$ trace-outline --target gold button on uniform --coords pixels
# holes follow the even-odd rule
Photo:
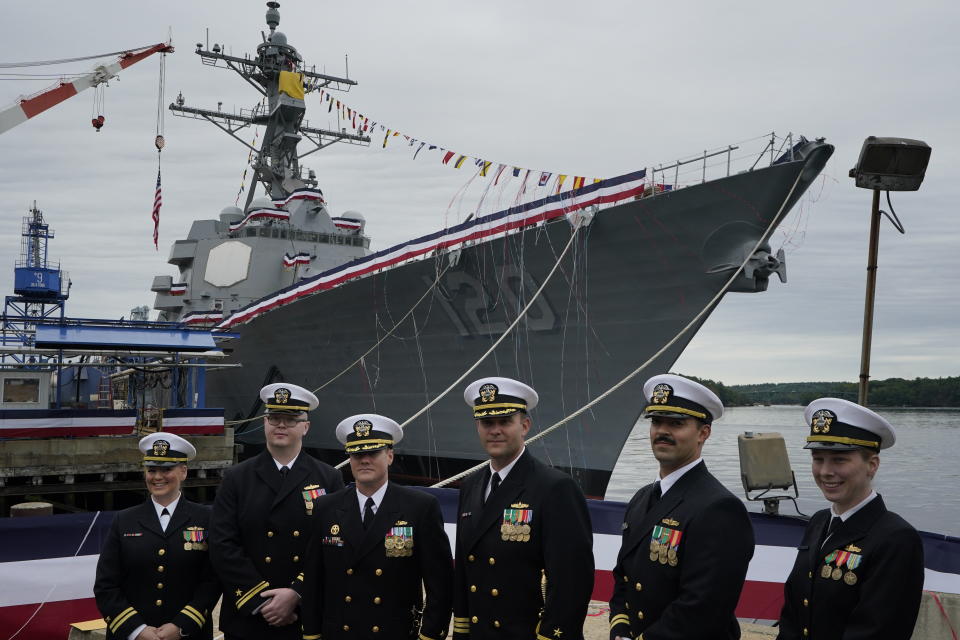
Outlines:
[[[472,592],[476,592],[477,590],[477,589],[476,585],[471,585],[470,587],[470,591]]]
[[[809,632],[808,628],[804,628],[803,631],[803,636],[805,637],[809,636]]]
[[[496,619],[493,623],[493,625],[495,628],[499,628],[500,626],[500,622],[497,620]]]
[[[496,597],[500,594],[499,593],[498,589],[494,588],[490,592],[492,596]]]
[[[354,572],[352,568],[350,568],[346,570],[346,574],[349,575],[353,575],[353,571]]]
[[[803,604],[806,607],[810,606],[809,605],[809,600],[805,598],[804,597]]]
[[[160,565],[157,567],[157,571],[161,573],[164,572],[164,566],[162,565]]]
[[[477,623],[479,622],[479,618],[477,616],[473,616],[471,619],[472,624],[473,623]]]
[[[292,559],[294,563],[299,562],[299,557],[298,555],[294,555]]]
[[[346,603],[350,603],[352,601],[352,597],[350,595],[346,595],[348,596],[345,596],[344,600]]]
[[[475,558],[476,557],[472,554],[470,554],[467,559],[468,559],[469,562],[474,562]]]
[[[266,556],[264,559],[265,564],[266,563],[270,563],[272,561],[270,556]]]
[[[808,578],[812,578],[813,576],[812,570],[811,572],[808,572]]]
[[[343,625],[343,630],[345,631],[349,631],[350,629],[349,625],[345,625],[347,624]]]
[[[161,606],[162,604],[162,600],[159,599],[155,601],[156,606]]]
[[[644,614],[642,611],[638,611],[637,614],[638,621],[639,620],[643,620],[644,618]]]
[[[382,574],[382,569],[379,568],[375,570],[375,575],[377,576],[381,576]]]
[[[642,584],[638,582],[637,584],[636,582],[635,589],[637,591],[641,591],[642,589]]]
[[[295,537],[299,537],[300,533],[298,530],[294,530],[293,532],[293,536]]]
[[[494,557],[490,557],[487,562],[491,565],[495,565],[496,561]]]
[[[628,582],[629,581],[629,577],[625,575],[624,574],[623,579],[624,582]]]
[[[157,589],[163,589],[164,586],[162,582],[161,583],[157,583]]]
[[[274,536],[274,532],[272,531],[267,531],[267,535],[268,537],[272,537]]]
[[[625,602],[624,604],[626,609],[630,609],[630,604],[629,602]]]
[[[373,599],[373,603],[377,605],[381,604],[381,598],[378,596]]]
[[[158,550],[158,555],[163,556],[165,553],[165,549],[162,548]]]
[[[372,632],[374,633],[378,633],[380,629],[379,628],[378,626],[373,626],[372,628]]]

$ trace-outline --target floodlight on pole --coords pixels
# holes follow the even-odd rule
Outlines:
[[[889,203],[889,191],[917,191],[923,181],[931,152],[931,147],[922,141],[904,138],[870,136],[864,141],[857,164],[848,174],[855,179],[855,186],[873,191],[868,257],[860,373],[859,377],[858,404],[867,406],[874,301],[875,295],[880,215],[880,191],[886,191]]]

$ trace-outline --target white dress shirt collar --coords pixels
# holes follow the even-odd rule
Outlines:
[[[836,514],[835,505],[831,505],[831,516],[840,516],[841,521],[845,522],[857,512],[864,507],[878,495],[874,490],[871,490],[870,495],[862,501],[842,514]]]
[[[389,482],[385,482],[371,497],[374,502],[373,509],[375,515],[386,493]],[[362,519],[364,512],[366,503],[368,496],[366,496],[358,490],[356,492]]]
[[[665,477],[659,479],[661,491],[661,496],[664,496],[671,487],[675,485],[680,478],[694,467],[702,462],[702,457],[698,457],[696,460],[672,472]]]
[[[181,493],[169,504],[165,506],[158,504],[151,495],[151,501],[155,509],[158,519],[160,518],[163,509],[167,509],[168,513],[172,517],[183,493]]]
[[[290,471],[294,465],[296,461],[299,456],[299,454],[292,459],[288,464],[283,464],[278,461],[274,458],[272,458],[279,472],[285,465]]]

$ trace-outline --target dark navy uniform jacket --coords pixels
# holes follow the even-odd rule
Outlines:
[[[840,640],[864,640],[868,639],[907,640],[912,636],[921,601],[924,573],[922,542],[916,530],[898,515],[887,510],[881,497],[877,496],[839,526],[820,548],[832,515],[829,509],[816,513],[808,525],[793,568],[784,587],[785,602],[780,618],[779,639]],[[843,567],[837,567],[838,560],[843,562]]]
[[[457,640],[514,639],[582,640],[582,629],[593,587],[594,571],[591,524],[584,497],[572,477],[537,461],[528,450],[523,453],[507,476],[485,504],[482,500],[487,471],[472,474],[461,486],[456,541],[454,604],[454,636]],[[526,512],[530,532],[527,540],[503,540],[502,525],[520,512]]]
[[[268,450],[228,470],[218,490],[213,509],[211,551],[213,566],[224,588],[224,596],[220,616],[220,629],[234,637],[256,639],[300,639],[300,621],[279,628],[270,626],[256,610],[265,600],[259,594],[265,590],[284,587],[298,589],[313,521],[316,500],[310,492],[332,493],[344,487],[339,472],[302,451],[284,480]]]
[[[654,484],[645,486],[632,498],[625,513],[621,548],[614,571],[614,591],[610,603],[610,635],[650,640],[697,639],[737,639],[741,630],[734,614],[754,549],[754,536],[747,512],[741,501],[718,482],[702,462],[688,471],[647,511]]]
[[[434,496],[390,482],[368,530],[364,531],[355,487],[351,486],[320,501],[304,572],[303,600],[301,604],[304,639],[334,638],[439,640],[445,637],[449,627],[452,603],[453,560],[438,501]],[[400,537],[407,547],[396,550],[394,543]],[[421,595],[426,590],[425,604]]]
[[[107,637],[125,640],[132,631],[144,624],[155,627],[171,622],[192,638],[212,639],[211,611],[220,596],[220,589],[211,567],[208,550],[210,509],[181,497],[165,531],[161,527],[154,505],[150,499],[140,505],[116,513],[98,560],[94,590],[97,605],[107,624]]]

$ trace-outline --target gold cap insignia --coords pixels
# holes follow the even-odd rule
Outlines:
[[[494,384],[488,383],[481,386],[479,391],[481,400],[486,403],[489,403],[494,401],[498,392],[498,387]]]
[[[162,457],[167,455],[170,446],[168,441],[164,440],[156,440],[153,444],[152,448],[152,452],[153,456],[158,456]]]
[[[812,431],[815,433],[828,433],[831,425],[836,418],[836,414],[829,410],[822,409],[815,412],[812,417],[811,423]]]
[[[654,387],[651,400],[655,404],[666,404],[673,392],[673,388],[668,384],[664,383],[660,383]]]
[[[674,527],[679,526],[679,522],[673,519],[669,518],[665,518],[662,520],[662,524],[669,526],[673,526]]]
[[[282,388],[277,388],[274,392],[274,404],[287,404],[291,396],[291,393],[289,389],[281,387]]]
[[[369,420],[363,419],[354,423],[353,428],[356,435],[363,438],[367,437],[370,433],[373,427],[372,423]]]
[[[340,528],[338,524],[333,524],[330,529],[330,533],[333,535],[337,535],[340,531]]]

